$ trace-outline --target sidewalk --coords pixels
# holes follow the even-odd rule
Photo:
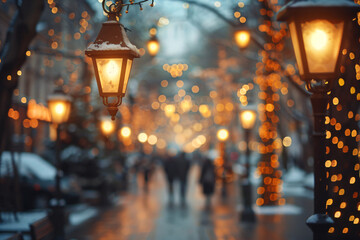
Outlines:
[[[149,193],[142,192],[141,187],[135,188],[123,198],[121,204],[102,213],[95,219],[89,223],[80,227],[68,237],[72,240],[98,240],[102,239],[111,240],[146,240],[210,240],[214,239],[259,240],[297,240],[312,239],[312,233],[305,223],[306,218],[312,214],[312,204],[311,191],[299,189],[285,194],[287,205],[280,207],[255,207],[257,222],[252,224],[239,222],[238,214],[241,207],[241,202],[238,198],[238,185],[234,183],[228,185],[228,196],[225,200],[220,197],[220,185],[213,199],[213,207],[211,211],[203,211],[204,200],[197,182],[198,170],[195,166],[191,172],[188,193],[188,207],[180,207],[179,196],[175,195],[175,205],[170,207],[167,203],[166,188],[163,174],[160,170],[154,175],[151,183]],[[293,185],[287,189],[294,189]]]
[[[17,214],[18,218],[18,222],[15,218],[13,214],[9,213],[2,213],[3,218],[4,222],[0,223],[0,240],[5,239],[9,237],[15,233],[19,232],[23,233],[25,240],[30,239],[30,224],[40,219],[45,217],[47,214],[46,210],[33,210],[35,211],[24,212],[20,212]],[[69,223],[66,228],[66,231],[69,233],[90,219],[96,216],[100,212],[97,208],[83,204],[78,205],[70,206],[66,209],[69,213]]]

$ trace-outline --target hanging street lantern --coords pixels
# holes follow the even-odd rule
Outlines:
[[[67,121],[69,117],[70,113],[71,105],[71,98],[62,91],[62,89],[56,89],[53,94],[49,95],[48,98],[48,106],[51,116],[52,122],[58,125]]]
[[[141,57],[138,50],[135,46],[130,43],[127,36],[123,25],[118,22],[116,18],[122,7],[121,2],[118,6],[115,2],[109,6],[109,11],[105,7],[105,1],[103,1],[103,9],[108,15],[108,21],[104,22],[100,31],[95,41],[89,45],[85,52],[87,56],[92,58],[98,87],[100,96],[103,98],[103,103],[107,108],[113,120],[115,120],[115,116],[118,110],[118,106],[122,103],[122,99],[125,95],[130,75],[133,59]]]
[[[310,83],[312,79],[319,80],[331,80],[336,78],[340,72],[340,63],[341,55],[340,53],[345,46],[345,33],[348,33],[351,26],[352,19],[356,17],[356,13],[360,10],[360,6],[351,1],[343,0],[314,0],[310,1],[293,1],[284,6],[278,13],[277,20],[287,22],[289,27],[290,32],[298,67],[301,78],[306,81],[308,85],[308,89],[311,89]]]
[[[234,38],[235,42],[240,49],[244,49],[248,47],[251,39],[251,35],[249,30],[244,28],[239,28],[234,31]]]
[[[333,225],[334,221],[327,213],[326,203],[328,195],[326,180],[326,169],[325,165],[326,157],[326,137],[325,119],[329,97],[327,93],[332,90],[332,86],[339,76],[340,72],[341,51],[347,46],[345,42],[349,37],[345,38],[345,33],[351,36],[351,29],[352,21],[356,18],[356,14],[360,11],[360,6],[351,1],[343,0],[312,0],[302,1],[298,0],[290,2],[281,9],[278,13],[277,19],[288,23],[298,67],[301,78],[306,82],[307,89],[312,93],[311,97],[314,119],[313,139],[314,163],[314,214],[308,218],[306,222],[313,232],[313,240],[325,240],[329,227]]]

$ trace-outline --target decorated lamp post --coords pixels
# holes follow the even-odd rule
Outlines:
[[[118,106],[122,103],[122,99],[125,95],[134,58],[139,58],[140,56],[137,48],[131,44],[126,34],[124,26],[118,22],[117,17],[120,13],[123,7],[127,7],[126,13],[130,5],[139,5],[142,10],[141,3],[148,1],[144,0],[137,3],[131,0],[129,4],[124,4],[122,0],[120,1],[116,1],[107,8],[105,6],[106,1],[102,1],[103,10],[108,14],[108,20],[103,25],[94,43],[89,45],[85,52],[86,55],[92,58],[99,94],[103,99],[103,103],[107,108],[113,121],[118,110]]]
[[[246,159],[245,166],[246,170],[245,174],[245,178],[242,182],[242,192],[244,205],[244,209],[240,216],[242,221],[254,222],[256,219],[254,212],[252,208],[252,189],[250,175],[250,147],[249,147],[251,131],[254,126],[256,118],[256,114],[255,110],[248,109],[246,110],[242,110],[239,115],[239,118],[245,134],[246,148]]]
[[[218,130],[217,133],[217,137],[219,141],[219,153],[222,165],[222,171],[221,175],[222,183],[222,196],[225,197],[226,195],[226,171],[227,165],[226,146],[226,142],[229,136],[229,133],[227,129],[221,128],[223,129]]]
[[[326,162],[325,143],[325,116],[329,98],[327,93],[331,90],[333,85],[340,73],[340,65],[341,55],[340,53],[345,46],[345,33],[351,33],[350,26],[352,19],[356,17],[356,13],[360,10],[360,6],[351,1],[341,0],[320,0],[314,1],[293,1],[284,6],[279,12],[277,18],[278,20],[287,22],[289,27],[296,58],[301,78],[306,82],[307,89],[312,93],[311,100],[314,117],[314,130],[313,134],[314,144],[314,176],[315,180],[314,197],[314,214],[307,219],[307,225],[312,229],[314,236],[314,240],[321,240],[326,239],[327,232],[329,228],[334,222],[326,213],[326,203],[327,197],[325,160]]]
[[[56,124],[57,131],[56,138],[56,163],[55,194],[55,198],[51,199],[50,203],[52,210],[52,219],[53,219],[56,237],[55,239],[61,240],[65,240],[65,222],[66,224],[65,215],[65,201],[62,197],[61,186],[61,178],[63,174],[61,166],[60,151],[60,127],[62,123],[67,122],[70,114],[71,103],[71,99],[69,96],[65,95],[63,91],[57,88],[53,94],[48,97],[48,107],[51,114],[52,123]]]

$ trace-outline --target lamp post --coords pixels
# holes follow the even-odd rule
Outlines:
[[[249,146],[251,131],[254,126],[256,118],[256,114],[255,110],[247,109],[249,110],[242,110],[239,115],[239,118],[245,134],[246,148],[246,153],[245,155],[246,159],[245,166],[246,170],[245,174],[245,178],[242,182],[242,192],[244,205],[244,209],[240,216],[242,221],[255,222],[256,218],[252,206],[252,189],[250,177],[250,148]]]
[[[61,124],[67,121],[69,117],[70,113],[71,104],[71,100],[69,96],[65,95],[63,91],[59,89],[56,89],[53,94],[48,97],[48,107],[51,114],[52,122],[57,125],[56,150],[56,162],[55,193],[55,198],[51,199],[50,204],[52,211],[52,217],[54,225],[55,231],[56,239],[61,240],[65,240],[65,222],[66,224],[65,215],[65,209],[66,201],[62,198],[61,185],[60,187],[61,178],[63,174],[61,166],[60,151],[60,139],[59,137]]]
[[[333,219],[326,214],[326,200],[327,195],[325,162],[326,158],[325,145],[325,118],[326,110],[329,98],[327,93],[332,89],[333,83],[339,75],[341,55],[340,53],[345,46],[345,33],[352,33],[349,30],[352,19],[356,17],[356,13],[360,10],[360,6],[351,1],[341,0],[331,0],[323,1],[320,0],[316,1],[293,1],[284,6],[279,12],[277,18],[280,21],[286,21],[289,27],[296,58],[301,78],[306,82],[307,89],[312,93],[311,97],[314,119],[314,130],[313,134],[314,144],[314,176],[315,180],[314,195],[314,215],[310,216],[306,222],[313,232],[313,240],[320,240],[326,239],[327,232],[330,226],[334,223]]]
[[[118,110],[118,106],[122,103],[122,99],[125,95],[132,65],[134,57],[139,59],[140,55],[137,48],[131,44],[127,36],[123,25],[118,22],[116,17],[120,12],[123,6],[122,1],[118,1],[110,5],[107,10],[104,3],[108,1],[102,1],[103,10],[108,14],[108,21],[104,23],[94,43],[89,45],[85,52],[87,56],[92,58],[99,92],[99,94],[103,99],[103,103],[107,108],[113,120],[115,120],[115,116]]]
[[[150,38],[147,42],[147,48],[150,55],[151,56],[153,57],[156,56],[160,49],[160,44],[156,36],[157,31],[156,27],[153,27],[149,30]]]
[[[222,181],[222,196],[225,197],[227,193],[226,192],[226,167],[227,160],[226,151],[226,147],[225,145],[227,140],[229,136],[229,133],[227,129],[222,128],[217,131],[217,137],[219,141],[219,147],[220,157],[222,161],[222,167],[223,169],[221,177]]]

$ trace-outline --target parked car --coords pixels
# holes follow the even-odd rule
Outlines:
[[[22,153],[14,152],[14,161],[18,174],[19,190],[19,194],[22,210],[26,210],[36,208],[46,208],[50,199],[54,197],[55,191],[55,184],[56,168],[51,164],[38,155],[33,153],[23,152]],[[61,181],[61,187],[64,199],[66,200],[67,204],[71,204],[79,202],[81,194],[80,193],[80,187],[77,186],[77,182],[75,179],[68,177],[63,177]],[[12,157],[10,152],[3,152],[1,157],[0,174],[1,184],[10,183],[14,183],[15,169],[12,164]],[[8,195],[16,193],[13,189],[9,189],[9,193],[3,193]]]

